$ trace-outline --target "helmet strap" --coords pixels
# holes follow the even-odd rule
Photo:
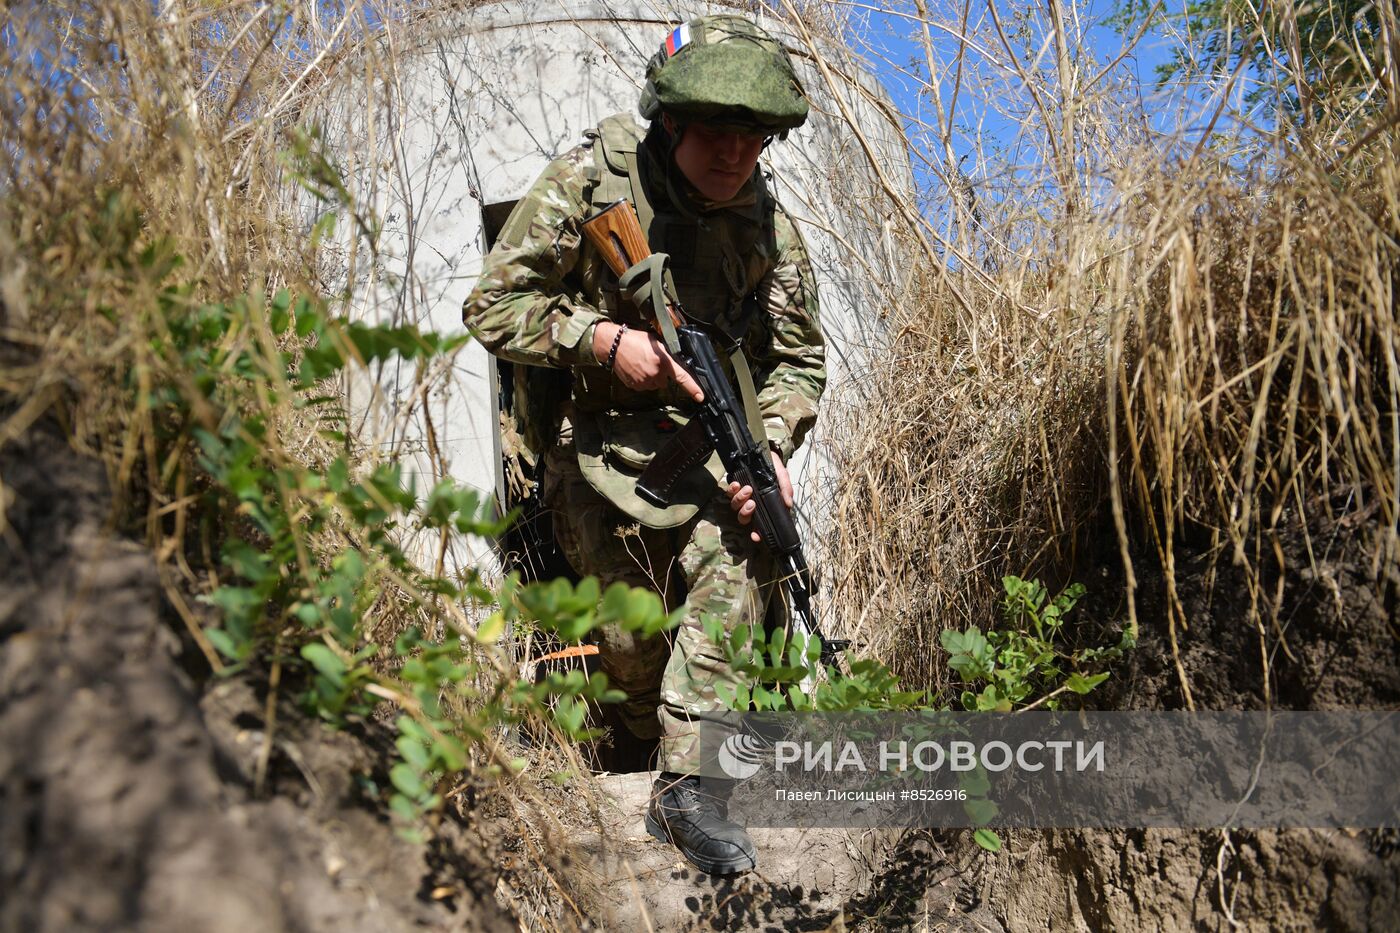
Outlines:
[[[689,220],[701,223],[698,212],[693,210],[688,198],[676,183],[676,174],[680,171],[674,157],[688,124],[678,123],[671,115],[663,113],[658,117],[667,135],[667,143],[664,158],[664,173],[667,196],[674,208]]]

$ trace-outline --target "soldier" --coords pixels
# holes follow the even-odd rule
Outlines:
[[[464,322],[493,354],[528,367],[516,382],[525,446],[544,459],[542,498],[552,511],[559,546],[578,573],[654,589],[671,609],[685,601],[685,620],[672,636],[643,639],[608,627],[598,633],[602,670],[628,697],[621,710],[628,727],[639,738],[660,738],[660,769],[645,826],[708,874],[730,874],[755,867],[755,849],[742,827],[728,821],[724,790],[697,777],[700,765],[694,721],[724,709],[716,687],[743,683],[701,628],[708,615],[726,628],[762,624],[777,583],[774,563],[752,529],[752,489],[725,482],[717,456],[689,471],[669,508],[658,508],[636,496],[639,471],[685,426],[688,400],[703,398],[697,384],[670,356],[637,307],[619,295],[616,278],[579,229],[584,218],[622,197],[634,204],[652,250],[669,254],[676,291],[687,318],[705,328],[721,351],[742,350],[731,358],[736,380],[752,379],[756,409],[748,419],[765,430],[784,497],[790,508],[793,490],[784,465],[814,423],[826,376],[814,283],[804,246],[791,218],[776,203],[757,164],[763,148],[806,120],[808,106],[787,54],[776,40],[743,16],[715,15],[691,20],[670,33],[648,65],[638,110],[651,123],[644,134],[627,114],[608,117],[580,145],[553,162],[511,213],[464,308]]]

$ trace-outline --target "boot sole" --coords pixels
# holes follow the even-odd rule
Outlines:
[[[723,860],[713,859],[693,853],[675,842],[662,824],[647,813],[644,819],[644,825],[650,835],[660,841],[673,846],[693,865],[703,873],[711,875],[731,875],[754,869],[756,865],[755,855],[751,853],[742,853],[731,859]]]

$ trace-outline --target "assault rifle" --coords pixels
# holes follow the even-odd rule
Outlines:
[[[667,450],[660,452],[636,484],[639,496],[661,508],[669,505],[672,488],[685,472],[717,450],[730,480],[753,489],[754,519],[762,539],[777,560],[794,615],[809,635],[820,638],[822,664],[833,664],[850,641],[822,638],[811,606],[812,580],[793,517],[783,498],[768,447],[755,440],[743,407],[724,371],[711,339],[701,330],[687,324],[666,274],[666,255],[652,253],[630,203],[623,198],[585,219],[582,228],[626,290],[642,276],[647,276],[657,320],[653,326],[666,343],[668,352],[697,382],[705,395],[692,421]],[[698,422],[701,431],[689,430]]]

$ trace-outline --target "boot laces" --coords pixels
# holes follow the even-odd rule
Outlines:
[[[675,781],[668,788],[674,796],[675,802],[679,805],[675,809],[682,812],[693,812],[703,810],[709,810],[718,813],[718,802],[714,797],[703,790],[698,780],[692,776],[688,776]]]

